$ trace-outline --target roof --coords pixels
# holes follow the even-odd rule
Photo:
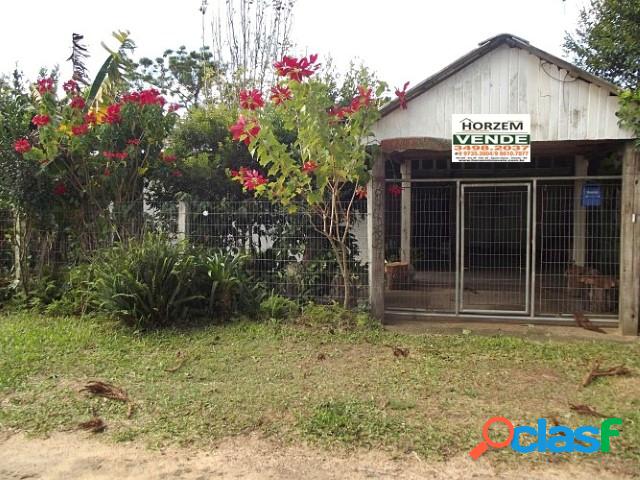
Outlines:
[[[406,96],[408,102],[456,73],[483,56],[500,46],[505,44],[509,46],[523,49],[569,72],[572,76],[594,84],[609,90],[611,94],[617,95],[619,88],[614,84],[590,73],[562,59],[533,46],[527,40],[511,34],[505,33],[490,38],[480,43],[478,47],[435,74],[429,77],[407,91]],[[383,117],[400,107],[398,99],[394,99],[383,106],[380,111]]]

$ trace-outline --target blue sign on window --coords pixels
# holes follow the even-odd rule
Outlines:
[[[585,184],[582,189],[582,203],[581,201],[583,207],[597,207],[601,206],[602,202],[602,196],[601,185],[597,184]]]

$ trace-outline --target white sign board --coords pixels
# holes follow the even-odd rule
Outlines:
[[[467,115],[455,113],[452,117],[452,162],[530,162],[531,145],[530,124],[530,114],[473,114]]]

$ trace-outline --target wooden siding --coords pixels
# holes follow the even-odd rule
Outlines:
[[[631,138],[631,134],[618,126],[616,114],[619,99],[605,88],[571,76],[569,72],[521,48],[503,45],[498,47],[430,89],[409,101],[407,110],[396,109],[381,119],[374,129],[378,140],[405,137],[429,137],[446,139],[451,137],[451,114],[496,113],[531,113],[532,141],[545,141],[617,139]]]

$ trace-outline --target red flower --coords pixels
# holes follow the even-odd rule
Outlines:
[[[78,93],[79,91],[79,87],[77,82],[76,82],[72,79],[69,80],[63,84],[63,88],[66,93],[71,94]]]
[[[261,173],[254,169],[250,170],[247,170],[244,175],[243,182],[244,187],[249,191],[254,190],[259,186],[267,183],[267,180]]]
[[[85,134],[88,133],[88,129],[89,125],[85,123],[77,125],[73,125],[71,128],[73,136],[80,136]]]
[[[85,114],[83,118],[84,118],[84,122],[87,124],[96,124],[97,122],[97,117],[95,112],[90,112],[86,114]]]
[[[355,191],[355,196],[359,199],[366,199],[367,197],[367,191],[366,187],[358,186]]]
[[[74,96],[71,101],[70,104],[71,108],[78,109],[83,109],[85,106],[85,101],[82,97],[78,96]]]
[[[105,168],[103,173],[105,177],[109,177],[111,174],[110,170],[107,168]]]
[[[182,177],[183,175],[181,171],[179,170],[173,170],[171,173],[172,176],[177,177]]]
[[[339,119],[342,119],[354,112],[353,111],[351,107],[352,106],[345,107],[337,105],[336,105],[332,107],[328,110],[329,115],[333,116]]]
[[[177,156],[176,155],[166,154],[163,153],[161,156],[162,159],[165,163],[170,164],[176,162],[177,158]]]
[[[125,93],[122,97],[122,103],[136,103],[140,105],[151,105],[155,104],[161,106],[163,106],[166,102],[163,96],[161,96],[159,91],[155,89],[151,88],[137,92],[131,92]]]
[[[103,156],[108,159],[124,160],[128,157],[128,153],[126,152],[119,152],[103,151]]]
[[[127,142],[128,145],[132,145],[136,146],[140,144],[140,139],[134,138],[130,139]]]
[[[396,197],[401,195],[402,193],[402,187],[396,184],[392,184],[388,186],[387,191],[390,195]]]
[[[60,196],[64,195],[67,191],[65,184],[63,182],[59,182],[54,186],[53,190],[53,194],[59,196]]]
[[[118,123],[121,119],[120,115],[120,111],[121,107],[120,104],[113,104],[108,106],[104,119],[105,123],[111,124]]]
[[[271,88],[271,92],[272,94],[270,98],[276,105],[283,103],[283,102],[292,98],[292,93],[289,87],[280,85],[277,85]]]
[[[25,138],[17,139],[14,143],[14,147],[15,151],[22,154],[27,152],[31,150],[32,147],[29,141]]]
[[[43,95],[48,92],[49,92],[53,91],[54,85],[54,81],[52,77],[47,77],[49,78],[43,78],[38,80],[37,83],[37,89],[40,94]]]
[[[362,107],[366,107],[370,106],[372,99],[371,94],[372,96],[372,89],[370,88],[367,89],[365,86],[358,86],[359,93],[352,101],[350,107],[351,111],[355,113]]]
[[[260,127],[256,119],[252,119],[247,121],[244,116],[240,115],[236,123],[229,128],[229,130],[232,134],[235,141],[242,141],[248,146],[254,138],[260,133]]]
[[[239,94],[240,102],[241,107],[245,109],[255,110],[264,106],[264,101],[262,97],[262,93],[257,89],[251,90],[241,90]]]
[[[48,115],[42,114],[37,114],[39,115],[35,115],[32,119],[32,124],[38,127],[41,127],[46,125],[50,123],[50,118]]]
[[[178,110],[183,107],[179,104],[177,103],[173,103],[171,104],[170,104],[168,109],[168,113],[172,113]]]
[[[310,173],[314,171],[314,170],[318,168],[318,164],[316,162],[312,161],[303,162],[302,171],[306,173]]]
[[[276,69],[279,76],[285,76],[294,81],[301,82],[306,77],[313,75],[320,65],[314,65],[317,60],[317,53],[308,57],[297,58],[288,56],[284,56],[282,60],[273,64]]]
[[[398,90],[400,89],[396,88],[395,93],[399,100],[399,102],[401,109],[407,109],[406,91],[408,86],[410,82],[407,81],[403,86],[403,90]]]

